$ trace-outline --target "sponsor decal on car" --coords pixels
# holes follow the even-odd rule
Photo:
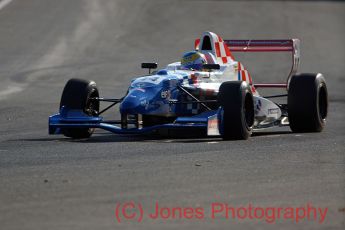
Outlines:
[[[168,90],[163,90],[161,93],[161,98],[164,99],[170,98],[170,91]]]

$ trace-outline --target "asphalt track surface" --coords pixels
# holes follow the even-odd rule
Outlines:
[[[0,11],[0,229],[217,229],[344,229],[345,223],[345,122],[344,84],[345,62],[344,42],[345,38],[345,4],[340,1],[249,2],[221,1],[186,1],[36,0],[13,0]],[[101,93],[105,97],[119,97],[123,95],[132,77],[145,72],[139,68],[141,62],[155,60],[162,66],[179,59],[184,51],[192,50],[194,40],[207,30],[217,32],[224,38],[300,38],[302,42],[302,60],[300,72],[321,72],[326,76],[330,97],[329,117],[324,132],[296,135],[287,128],[257,134],[246,141],[223,141],[217,138],[161,138],[153,136],[116,136],[100,130],[90,140],[72,140],[59,136],[48,136],[47,131],[47,117],[57,111],[62,88],[67,80],[74,77],[96,80]],[[291,220],[280,219],[270,225],[263,220],[215,219],[154,220],[146,218],[140,224],[133,221],[117,223],[114,212],[117,202],[138,201],[150,212],[156,200],[161,206],[180,207],[203,207],[206,213],[210,212],[210,204],[217,201],[239,206],[249,204],[264,207],[297,207],[310,203],[317,207],[328,208],[326,219],[321,225],[315,221],[302,220],[297,223]],[[255,82],[275,82],[283,76],[280,62],[289,59],[275,53],[273,56],[239,56],[252,72]]]

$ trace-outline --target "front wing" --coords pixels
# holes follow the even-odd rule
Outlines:
[[[83,111],[79,110],[72,110],[65,107],[61,107],[60,113],[53,115],[49,117],[49,134],[62,134],[62,128],[98,128],[109,131],[113,133],[120,134],[141,134],[150,133],[157,130],[168,129],[179,129],[198,128],[202,130],[207,131],[207,136],[215,136],[220,135],[221,125],[219,117],[220,117],[220,111],[221,109],[209,111],[190,117],[178,117],[173,123],[150,126],[151,127],[135,128],[121,128],[121,127],[106,121],[101,117],[87,116]]]

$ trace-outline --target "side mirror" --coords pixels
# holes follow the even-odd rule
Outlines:
[[[141,68],[145,69],[149,69],[149,74],[151,74],[151,69],[155,69],[159,66],[158,65],[157,63],[141,63]]]
[[[220,69],[220,65],[218,64],[204,64],[203,67],[203,69],[205,69],[209,71],[212,70],[219,70]]]

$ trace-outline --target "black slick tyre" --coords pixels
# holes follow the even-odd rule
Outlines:
[[[86,80],[78,79],[70,79],[66,84],[64,88],[60,102],[60,108],[64,106],[69,109],[82,110],[86,114],[90,116],[98,116],[99,108],[99,101],[95,100],[91,100],[91,98],[99,97],[99,92],[95,82]],[[91,136],[94,130],[93,128],[63,128],[62,132],[64,136],[74,138],[87,138]]]
[[[225,82],[220,86],[219,91],[217,98],[218,104],[223,108],[222,121],[222,129],[221,133],[224,140],[243,140],[248,139],[252,132],[253,127],[254,123],[254,102],[252,92],[250,86],[246,82],[242,81],[228,81],[230,82]]]
[[[293,132],[321,132],[324,128],[328,111],[328,94],[325,80],[322,74],[305,73],[292,76],[289,83],[288,94],[288,116],[290,127]]]

